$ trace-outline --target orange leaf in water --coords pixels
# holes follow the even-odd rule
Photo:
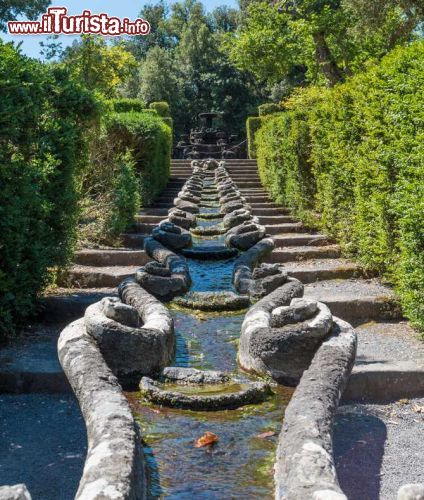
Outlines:
[[[270,437],[275,436],[276,433],[273,431],[267,431],[262,433],[261,433],[255,436],[256,438],[263,439]]]
[[[207,431],[205,434],[198,439],[197,440],[194,445],[197,448],[203,447],[205,446],[212,445],[218,441],[219,439],[217,435],[211,432]]]

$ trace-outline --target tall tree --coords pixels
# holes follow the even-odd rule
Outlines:
[[[128,78],[136,64],[135,60],[131,53],[127,51],[125,47],[122,43],[111,46],[107,44],[104,38],[99,36],[83,35],[80,40],[65,50],[62,62],[70,67],[75,76],[84,83],[88,89],[102,93],[106,98],[114,98],[117,94],[118,86]]]
[[[320,75],[328,85],[334,85],[359,68],[371,57],[381,57],[396,44],[408,39],[422,19],[422,0],[378,0],[372,3],[365,0],[280,0],[275,2],[249,3],[240,31],[225,43],[231,59],[242,69],[251,71],[258,78],[267,80],[271,84],[286,80],[296,67],[307,67],[307,78],[311,81],[320,80]],[[375,17],[371,29],[370,11],[375,8],[374,3],[381,3],[379,15]]]
[[[1,0],[0,5],[0,31],[6,31],[7,21],[16,20],[21,14],[31,20],[35,20],[40,14],[44,13],[51,2],[51,0]]]

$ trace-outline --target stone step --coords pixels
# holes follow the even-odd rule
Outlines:
[[[367,280],[363,279],[342,279],[338,280],[327,280],[305,285],[305,297],[320,301],[326,304],[331,310],[334,315],[350,323],[354,326],[370,321],[381,321],[401,319],[402,316],[398,302],[392,290],[386,286],[383,285],[376,279]]]
[[[167,218],[167,213],[164,215],[150,215],[140,214],[135,216],[135,222],[138,224],[153,224],[157,225],[158,224],[163,220]]]
[[[270,216],[283,215],[288,215],[290,212],[290,210],[286,208],[275,206],[273,206],[265,208],[253,208],[255,204],[252,204],[252,214],[257,216],[260,217]]]
[[[240,165],[246,164],[247,165],[257,164],[257,160],[255,159],[228,159],[226,160],[225,160],[227,166]],[[171,165],[191,165],[191,160],[185,159],[171,159]]]
[[[136,272],[140,265],[134,266],[105,266],[99,267],[95,266],[73,265],[66,274],[60,281],[61,284],[78,288],[93,288],[116,287],[125,279],[131,276]]]
[[[283,233],[303,233],[309,231],[300,221],[295,223],[291,223],[269,224],[265,224],[266,232],[271,235],[280,235]]]
[[[124,246],[133,249],[138,249],[140,250],[144,248],[144,239],[150,234],[138,233],[125,233],[121,236]]]
[[[168,214],[168,209],[164,208],[145,207],[140,210],[139,215],[155,215],[159,216],[159,215],[163,216],[167,216]]]
[[[75,264],[86,266],[142,266],[150,259],[143,250],[129,249],[118,248],[120,249],[86,249],[75,252],[74,259]]]
[[[237,182],[234,178],[233,180],[237,185],[240,190],[247,190],[255,192],[256,191],[263,191],[263,189],[262,185],[259,180],[248,180],[238,179]]]
[[[300,261],[314,259],[335,259],[339,258],[341,253],[339,245],[328,245],[326,246],[298,246],[277,248],[263,260],[264,262],[273,263],[280,263],[282,264],[288,262]]]
[[[134,230],[135,233],[150,234],[153,228],[157,226],[157,223],[149,222],[138,222],[136,221],[133,226]]]
[[[313,283],[319,281],[338,279],[343,279],[358,278],[364,275],[364,271],[360,266],[345,259],[315,259],[313,260],[307,260],[299,262],[286,262],[281,267],[282,270],[287,271],[290,276],[298,279],[305,284]]]
[[[298,219],[295,218],[289,215],[284,215],[280,214],[276,215],[262,215],[259,210],[257,215],[259,219],[260,224],[264,224],[262,225],[268,224],[272,225],[284,223],[298,223]]]
[[[166,211],[173,206],[173,202],[171,202],[155,201],[150,208],[151,209],[155,210],[158,209],[162,210],[166,210]]]
[[[274,241],[277,248],[285,247],[302,246],[319,246],[328,245],[329,243],[328,237],[318,233],[314,234],[306,233],[308,234],[296,233],[288,233],[286,234],[278,234],[275,236],[273,236]]]
[[[275,209],[284,210],[288,215],[290,212],[290,210],[284,208],[268,199],[264,201],[252,201],[251,199],[250,203],[252,210],[271,209]]]

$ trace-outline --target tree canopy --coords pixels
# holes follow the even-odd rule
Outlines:
[[[243,23],[239,29],[227,37],[226,46],[230,58],[240,69],[252,72],[257,78],[266,80],[270,84],[285,82],[289,85],[293,78],[298,79],[303,72],[306,81],[317,83],[324,82],[330,85],[334,85],[353,73],[363,68],[366,61],[372,58],[380,58],[396,45],[414,38],[414,32],[423,21],[423,9],[421,0],[379,0],[372,2],[364,0],[281,0],[274,2],[252,2],[247,5]]]

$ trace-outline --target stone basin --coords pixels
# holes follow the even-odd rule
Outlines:
[[[140,384],[141,395],[150,402],[164,406],[199,411],[210,411],[234,409],[247,405],[260,403],[266,400],[272,393],[269,385],[263,382],[252,382],[245,378],[229,377],[226,373],[213,371],[170,367],[164,370],[159,380],[154,380],[148,377],[142,377]]]
[[[186,257],[194,259],[209,260],[217,260],[230,259],[238,254],[238,250],[233,248],[227,248],[222,245],[210,245],[206,246],[198,246],[191,248],[187,248],[182,251],[182,254]],[[220,233],[214,233],[217,234],[222,234]]]
[[[178,306],[196,310],[209,311],[235,311],[244,309],[250,306],[250,298],[246,295],[238,295],[231,291],[220,292],[190,292],[182,296],[176,297],[172,303]]]

